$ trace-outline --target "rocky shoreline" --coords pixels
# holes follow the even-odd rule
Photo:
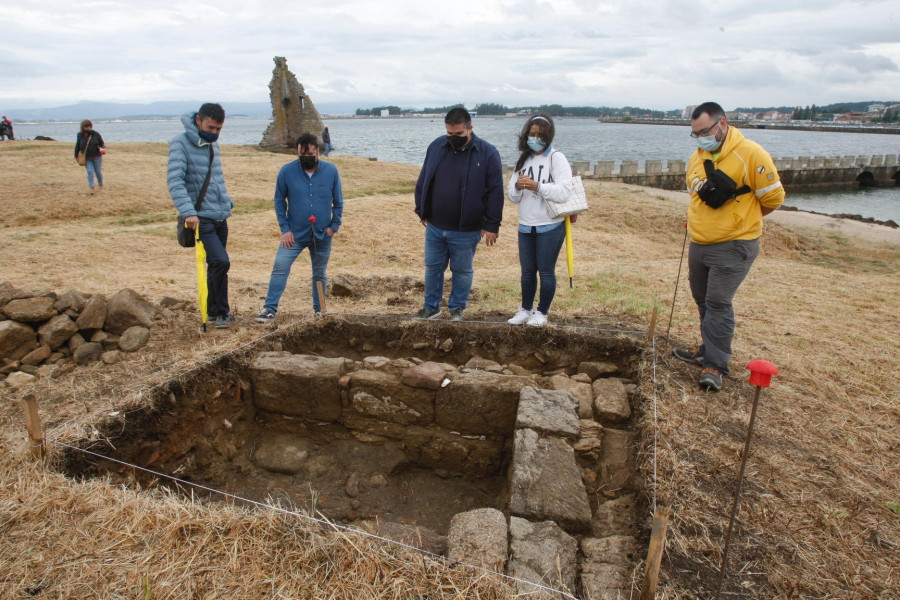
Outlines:
[[[834,214],[805,210],[790,206],[781,206],[778,210],[813,214],[838,219],[848,219],[865,223],[880,225],[896,229],[900,227],[896,221],[892,220],[881,221],[870,217],[864,217],[859,214],[850,214],[848,213]]]

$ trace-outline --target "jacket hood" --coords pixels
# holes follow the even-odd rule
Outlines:
[[[195,118],[198,113],[197,111],[191,111],[182,115],[180,119],[186,134],[193,144],[200,145],[200,139],[198,129],[196,125]]]

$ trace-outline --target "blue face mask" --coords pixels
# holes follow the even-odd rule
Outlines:
[[[200,138],[209,143],[216,142],[220,134],[216,133],[208,132],[203,130],[198,130]]]
[[[533,152],[537,153],[541,153],[545,149],[547,144],[542,140],[538,137],[530,136],[527,140],[527,145]]]
[[[697,138],[697,143],[699,148],[707,151],[712,153],[718,150],[721,146],[722,142],[716,140],[716,136],[714,135]]]

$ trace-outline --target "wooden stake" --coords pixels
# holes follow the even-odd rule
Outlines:
[[[33,455],[37,458],[42,459],[45,454],[45,448],[42,433],[42,428],[39,415],[37,402],[32,394],[27,394],[22,401],[25,416],[30,448]]]
[[[659,571],[664,549],[668,520],[672,514],[672,510],[665,506],[660,506],[654,514],[650,541],[646,564],[645,576],[640,600],[653,600],[658,582]]]
[[[658,307],[654,306],[652,313],[650,324],[647,335],[648,339],[652,340],[654,335],[658,316]]]
[[[321,281],[316,281],[316,287],[318,294],[321,308],[321,312],[324,314],[326,311],[326,303],[325,298],[324,287]]]

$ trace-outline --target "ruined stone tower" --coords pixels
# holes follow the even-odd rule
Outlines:
[[[269,87],[273,113],[273,121],[266,130],[260,143],[261,148],[279,151],[295,151],[295,142],[300,135],[307,132],[317,135],[321,146],[321,136],[324,126],[320,116],[303,87],[287,67],[285,57],[274,57],[275,66]]]

